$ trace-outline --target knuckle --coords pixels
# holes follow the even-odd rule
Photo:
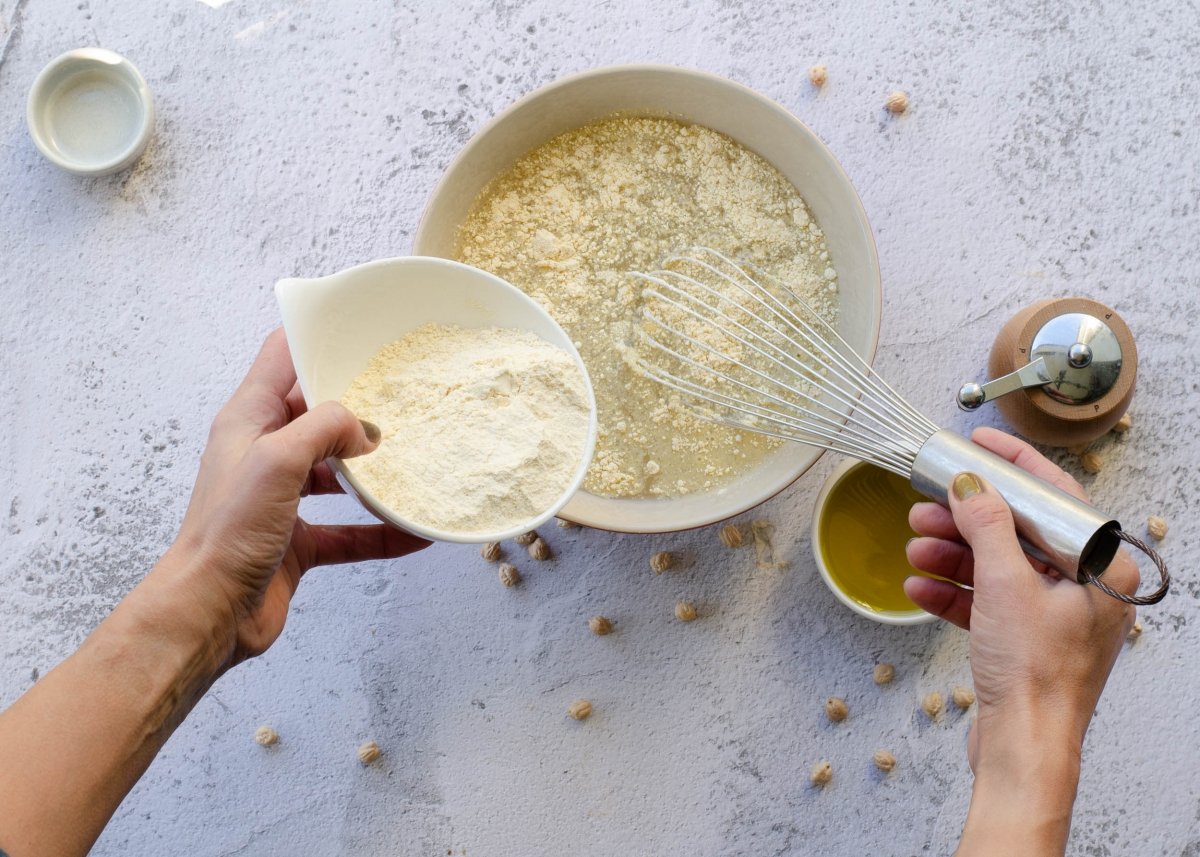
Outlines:
[[[1108,585],[1125,594],[1131,595],[1137,592],[1141,582],[1141,574],[1136,564],[1126,551],[1121,550],[1102,576]]]
[[[232,402],[225,404],[216,414],[210,426],[209,435],[210,439],[223,435],[229,432],[239,421],[232,407]]]
[[[997,496],[986,494],[981,494],[965,505],[965,511],[969,522],[978,528],[990,528],[1005,525],[1010,528],[1014,525],[1011,512],[1006,504]]]
[[[255,441],[252,448],[254,460],[268,472],[287,472],[294,468],[294,457],[285,438],[276,433],[264,436]]]

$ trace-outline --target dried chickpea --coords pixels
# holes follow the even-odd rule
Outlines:
[[[925,714],[931,719],[935,719],[943,709],[944,705],[944,700],[942,694],[936,690],[926,695],[921,702],[921,707]]]
[[[1112,431],[1119,434],[1125,434],[1132,426],[1132,419],[1130,413],[1124,413],[1111,430]]]
[[[606,616],[598,615],[590,618],[588,624],[591,631],[595,634],[601,636],[608,635],[612,630],[612,622]]]
[[[824,86],[828,78],[828,69],[823,63],[811,66],[808,73],[811,84],[815,87],[820,88]]]
[[[549,560],[552,554],[549,546],[542,538],[538,537],[528,547],[529,554],[534,560],[541,561]]]
[[[906,92],[897,90],[890,94],[885,103],[886,109],[893,114],[901,114],[905,112],[909,105],[909,98]]]
[[[827,717],[831,722],[840,722],[846,719],[848,715],[848,707],[844,699],[833,697],[826,698],[824,709]]]
[[[570,705],[567,712],[570,717],[578,721],[582,721],[590,716],[592,712],[592,703],[588,700],[584,699],[580,699]]]
[[[952,700],[957,707],[963,710],[970,708],[975,701],[975,694],[973,689],[962,686],[956,686],[952,691]]]
[[[1162,540],[1168,532],[1168,525],[1164,518],[1157,516],[1150,516],[1147,521],[1147,528],[1150,535],[1157,540]]]
[[[893,681],[895,674],[895,669],[893,665],[889,663],[881,663],[874,666],[873,677],[874,683],[878,685],[884,685],[889,684]]]
[[[727,548],[736,548],[741,546],[743,542],[742,532],[739,526],[735,524],[727,524],[720,529],[719,536],[721,541]]]
[[[502,555],[502,549],[500,543],[492,542],[483,545],[480,550],[480,554],[483,559],[487,561],[492,562],[499,560]]]
[[[821,761],[812,768],[810,774],[810,782],[815,786],[819,786],[823,787],[831,781],[833,773],[832,765],[827,761]]]
[[[265,724],[258,727],[255,734],[255,742],[261,746],[271,746],[277,743],[279,739],[279,735],[275,729]]]
[[[1089,450],[1083,453],[1079,456],[1080,463],[1084,471],[1090,474],[1095,474],[1100,472],[1104,464],[1104,460],[1098,453]]]
[[[684,622],[690,622],[696,619],[698,615],[696,608],[691,602],[681,601],[676,604],[674,612],[677,619]]]
[[[887,773],[891,772],[895,767],[897,762],[896,757],[888,750],[881,749],[876,751],[873,756],[873,761],[876,767],[881,771]]]
[[[531,545],[538,537],[537,531],[528,531],[530,532],[523,533],[515,537],[514,540],[518,545],[525,546]]]
[[[670,569],[674,564],[674,556],[670,553],[665,551],[661,551],[654,554],[650,559],[650,567],[656,574],[660,574]]]
[[[362,744],[357,751],[357,756],[360,762],[364,765],[369,765],[378,759],[381,755],[381,751],[377,744],[373,739]]]
[[[1127,636],[1127,640],[1131,642],[1137,639],[1143,633],[1143,626],[1136,620]]]
[[[510,587],[514,586],[521,581],[521,576],[519,570],[514,566],[508,563],[503,563],[499,566],[498,573],[498,578],[504,586]]]

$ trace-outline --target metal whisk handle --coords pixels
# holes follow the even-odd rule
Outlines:
[[[1111,595],[1112,590],[1099,581],[1125,537],[1118,522],[1071,495],[1033,476],[1004,459],[950,431],[940,430],[929,437],[916,456],[911,473],[911,485],[919,492],[944,505],[948,505],[948,491],[954,476],[966,470],[981,476],[996,488],[1010,507],[1023,548],[1029,554],[1081,583],[1094,583]],[[1157,603],[1167,592],[1169,578],[1162,560],[1145,544],[1137,544],[1154,559],[1162,578],[1162,586],[1150,596],[1126,596],[1119,599],[1130,603]]]

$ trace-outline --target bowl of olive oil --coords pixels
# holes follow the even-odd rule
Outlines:
[[[818,570],[831,591],[841,602],[859,615],[886,624],[907,625],[924,623],[937,618],[914,605],[903,592],[903,580],[920,572],[908,563],[905,551],[906,543],[916,535],[908,525],[908,512],[913,504],[927,499],[916,492],[904,478],[866,462],[846,461],[839,465],[826,480],[816,501],[812,527],[812,545]]]

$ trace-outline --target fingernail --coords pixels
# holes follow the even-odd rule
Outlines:
[[[912,545],[911,544],[917,540],[917,539],[918,538],[914,537],[908,539],[905,546],[905,550],[907,551],[908,547]]]
[[[381,439],[382,434],[380,428],[374,423],[364,420],[360,420],[361,425],[368,440],[373,443],[378,443]]]
[[[951,488],[956,498],[960,500],[964,500],[983,491],[983,486],[978,477],[971,473],[967,472],[963,472],[956,475],[953,480]]]

